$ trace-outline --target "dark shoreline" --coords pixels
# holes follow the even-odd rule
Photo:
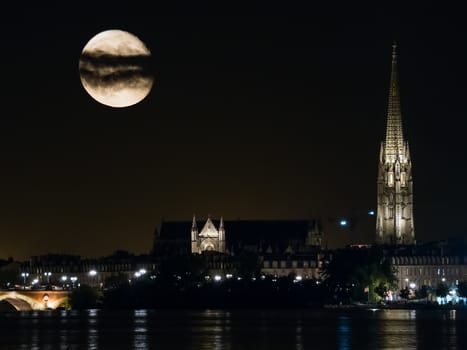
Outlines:
[[[337,305],[329,304],[323,305],[323,309],[342,310],[369,310],[367,309],[376,310],[467,310],[467,306],[458,304],[450,304],[440,305],[433,303],[398,303],[396,304],[388,304],[384,305],[378,304],[355,304]]]

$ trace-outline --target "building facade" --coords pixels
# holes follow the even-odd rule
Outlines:
[[[396,46],[394,43],[392,55],[392,69],[388,105],[386,133],[385,141],[381,142],[377,182],[377,209],[376,232],[376,242],[380,244],[403,245],[415,243],[413,212],[413,191],[412,166],[408,142],[404,140],[403,133],[398,79]]]
[[[198,221],[194,216],[190,226],[190,221],[174,221],[162,222],[160,230],[155,233],[153,253],[157,260],[163,260],[171,256],[180,256],[192,254],[205,256],[212,273],[219,274],[231,274],[238,270],[246,256],[255,257],[260,273],[277,277],[295,275],[304,278],[319,278],[319,272],[322,237],[322,229],[318,220],[222,220],[214,220],[209,217],[204,221]]]
[[[398,282],[398,288],[395,292],[395,298],[397,299],[397,292],[403,289],[409,289],[413,295],[424,286],[428,288],[431,301],[436,293],[436,288],[441,284],[446,285],[449,289],[449,299],[456,299],[459,295],[455,292],[459,283],[467,281],[467,239],[460,237],[440,241],[429,242],[421,244],[402,246],[390,248],[387,252],[388,257]],[[443,300],[438,300],[438,302],[443,302]]]
[[[29,261],[23,262],[20,267],[21,273],[27,273],[27,277],[23,282],[33,287],[49,286],[49,288],[68,289],[84,284],[88,285],[95,288],[106,288],[117,280],[120,282],[125,281],[129,284],[134,279],[139,277],[142,273],[152,273],[157,270],[157,266],[151,255],[134,255],[124,251],[117,251],[112,255],[94,259],[81,257],[76,255],[52,254],[40,256],[32,256]]]
[[[391,264],[394,268],[396,276],[398,280],[398,290],[408,288],[419,289],[421,286],[434,287],[441,283],[445,283],[448,287],[455,286],[461,281],[467,281],[467,256],[455,256],[451,255],[445,256],[436,256],[424,255],[422,256],[396,256],[391,258]]]
[[[223,218],[221,217],[218,229],[216,227],[209,216],[206,221],[201,231],[199,232],[195,216],[193,216],[193,219],[191,231],[191,254],[195,253],[200,254],[205,251],[210,251],[222,253],[225,253],[225,231]]]

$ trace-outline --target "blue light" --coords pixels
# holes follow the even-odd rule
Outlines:
[[[371,210],[369,212],[368,210],[368,215],[373,216],[375,215],[375,211]]]
[[[342,227],[346,227],[348,225],[348,221],[344,219],[343,219],[339,221],[339,225]]]

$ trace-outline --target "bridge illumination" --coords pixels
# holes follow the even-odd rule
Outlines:
[[[69,291],[26,291],[20,290],[22,291],[0,291],[0,301],[5,301],[12,305],[17,311],[38,310],[55,309],[64,303],[67,299],[70,293]]]

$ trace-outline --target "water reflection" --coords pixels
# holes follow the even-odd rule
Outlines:
[[[145,350],[149,349],[148,345],[148,341],[147,332],[148,332],[147,325],[147,321],[148,311],[143,309],[141,310],[134,310],[134,334],[133,339],[134,337],[133,345],[134,349]]]
[[[68,342],[69,342],[68,335],[68,324],[69,318],[68,320],[67,314],[65,310],[60,310],[62,311],[57,311],[57,316],[59,320],[59,325],[60,331],[59,338],[60,350],[65,350],[69,349]]]
[[[32,350],[36,350],[40,349],[40,342],[38,325],[39,323],[38,315],[39,315],[37,311],[33,311],[32,313],[31,311],[31,319],[32,331],[30,345],[30,349]]]
[[[228,350],[235,349],[254,350],[350,349],[467,349],[467,310],[292,310],[235,310],[230,312],[217,310],[198,311],[194,310],[90,310],[77,312],[55,311],[0,314],[0,350],[37,349],[115,349],[166,350]]]
[[[296,345],[295,349],[298,350],[303,350],[304,348],[303,343],[303,339],[302,330],[303,332],[302,326],[302,322],[301,318],[299,318],[297,319],[296,328],[296,334],[295,345]]]
[[[449,310],[449,315],[451,320],[456,320],[456,311],[455,309],[453,310]]]
[[[384,349],[417,349],[417,329],[416,324],[417,314],[417,310],[382,310],[379,315],[380,319],[378,323],[380,324],[380,335],[378,343],[378,347]]]
[[[200,327],[196,327],[196,323],[191,326],[197,328],[197,331],[194,335],[194,339],[199,342],[198,344],[200,349],[213,350],[229,350],[230,347],[224,336],[230,332],[230,325],[229,321],[230,313],[223,310],[206,310],[202,313],[204,317],[200,321]]]
[[[87,310],[87,315],[88,323],[87,327],[88,331],[87,340],[87,349],[92,350],[98,349],[99,345],[99,335],[98,314],[99,310],[95,309],[90,309],[92,310]]]
[[[343,350],[351,348],[350,347],[350,340],[351,332],[350,321],[348,317],[344,316],[340,316],[338,319],[337,334],[337,345],[339,350]]]

